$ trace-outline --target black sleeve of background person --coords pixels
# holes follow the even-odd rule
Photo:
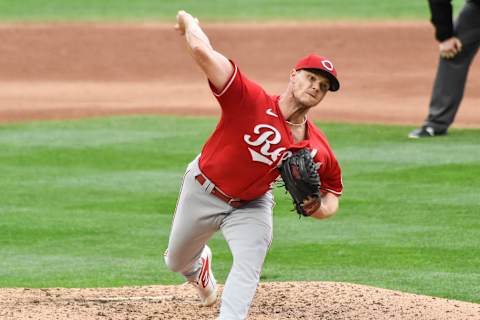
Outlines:
[[[431,13],[431,21],[435,28],[435,36],[438,41],[443,41],[453,36],[454,35],[453,28],[453,16],[452,18],[453,11],[452,7],[451,0],[428,0]]]

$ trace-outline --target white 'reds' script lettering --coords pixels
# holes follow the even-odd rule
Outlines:
[[[259,153],[251,148],[248,148],[252,156],[252,160],[270,165],[276,160],[282,151],[287,149],[283,147],[271,150],[272,145],[278,144],[281,140],[281,136],[278,130],[272,126],[265,124],[260,124],[256,126],[253,131],[257,135],[256,139],[252,141],[252,136],[248,134],[244,134],[244,141],[249,145],[254,147],[262,145]]]

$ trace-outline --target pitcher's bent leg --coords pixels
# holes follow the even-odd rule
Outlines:
[[[269,193],[263,197],[254,201],[245,207],[232,212],[232,214],[226,217],[221,227],[224,236],[227,241],[233,256],[233,265],[226,281],[222,297],[219,320],[229,320],[246,319],[249,309],[257,288],[263,263],[272,239],[272,218],[273,198]]]
[[[204,191],[194,178],[198,173],[198,168],[195,163],[194,165],[190,164],[185,175],[181,189],[172,225],[168,247],[165,254],[165,262],[169,269],[182,274],[190,281],[194,278],[201,265],[200,256],[205,245],[210,238],[219,228],[222,220],[224,216],[223,212],[230,209],[227,205]]]

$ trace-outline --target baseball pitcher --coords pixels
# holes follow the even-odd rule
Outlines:
[[[221,117],[215,130],[205,144],[200,154],[186,168],[172,224],[168,247],[165,253],[165,264],[173,271],[181,274],[196,287],[202,305],[207,306],[214,304],[217,299],[217,285],[212,270],[212,252],[206,244],[215,232],[221,231],[233,255],[233,264],[225,284],[221,300],[219,319],[223,320],[242,319],[246,318],[258,284],[263,263],[272,239],[272,210],[275,204],[271,190],[272,184],[281,175],[287,189],[292,196],[297,212],[303,216],[322,219],[334,216],[339,206],[339,199],[343,188],[340,168],[325,136],[308,117],[309,110],[317,106],[329,91],[337,91],[340,87],[334,64],[327,58],[314,54],[301,58],[289,72],[289,81],[282,95],[270,95],[258,84],[248,79],[234,62],[215,50],[195,17],[184,11],[178,11],[176,29],[185,38],[187,50],[206,76],[209,86],[221,109]]]

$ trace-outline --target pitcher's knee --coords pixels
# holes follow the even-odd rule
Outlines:
[[[270,246],[271,241],[271,237],[263,237],[255,239],[250,239],[244,243],[243,249],[239,250],[238,249],[238,254],[241,255],[253,256],[257,257],[265,257],[267,253]]]
[[[164,256],[164,260],[166,265],[171,271],[176,272],[181,272],[185,266],[185,264],[182,260],[175,257],[172,253],[167,250],[166,249]]]
[[[243,250],[239,250],[233,253],[234,263],[234,268],[238,268],[246,272],[250,273],[259,274],[261,271],[263,264],[265,258],[268,250],[268,246],[257,246],[255,247],[251,247],[247,249]]]

